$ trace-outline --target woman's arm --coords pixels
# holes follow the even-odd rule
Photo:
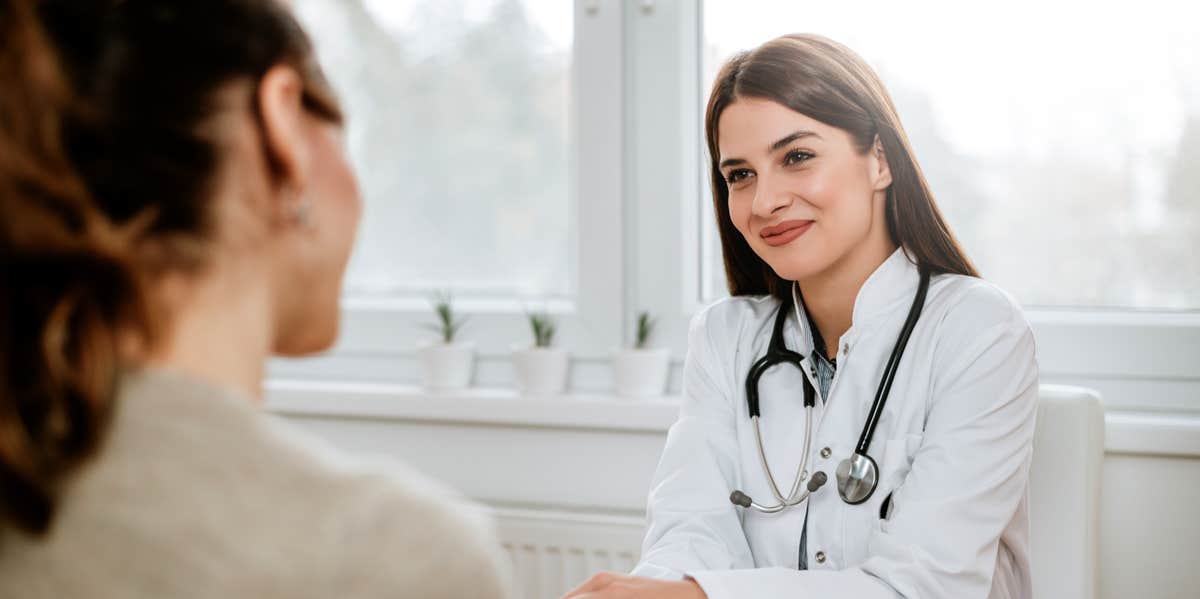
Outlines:
[[[678,580],[688,570],[710,570],[754,567],[752,557],[742,529],[740,518],[727,497],[739,483],[735,408],[731,401],[732,379],[730,357],[717,359],[714,349],[714,337],[720,338],[727,349],[738,340],[730,339],[737,323],[724,322],[731,316],[730,304],[722,302],[694,316],[689,328],[688,349],[683,372],[683,400],[679,418],[671,429],[653,480],[647,508],[648,528],[640,562],[632,572],[636,575]]]

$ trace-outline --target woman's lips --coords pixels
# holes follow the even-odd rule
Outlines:
[[[771,246],[781,246],[791,242],[806,233],[815,221],[807,220],[796,220],[794,221],[787,221],[778,225],[765,228],[761,231],[760,235],[765,242]]]

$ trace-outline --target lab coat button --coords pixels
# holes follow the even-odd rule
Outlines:
[[[815,555],[816,562],[819,564],[824,564],[826,560],[826,554],[822,551],[818,551]]]
[[[825,448],[821,449],[820,454],[822,458],[829,458],[831,454],[832,453],[830,448],[828,447],[823,447]]]

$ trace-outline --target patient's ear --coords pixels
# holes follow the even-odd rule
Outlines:
[[[259,83],[256,100],[262,120],[264,147],[266,158],[276,179],[276,187],[292,188],[302,191],[308,179],[311,157],[311,152],[305,132],[307,114],[303,105],[303,80],[294,68],[284,65],[278,65],[268,70]]]

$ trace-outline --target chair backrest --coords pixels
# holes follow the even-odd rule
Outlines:
[[[1093,599],[1097,596],[1100,498],[1104,442],[1104,416],[1100,395],[1091,389],[1043,384],[1040,390],[1030,480],[1031,558],[1034,598],[1075,599]]]

